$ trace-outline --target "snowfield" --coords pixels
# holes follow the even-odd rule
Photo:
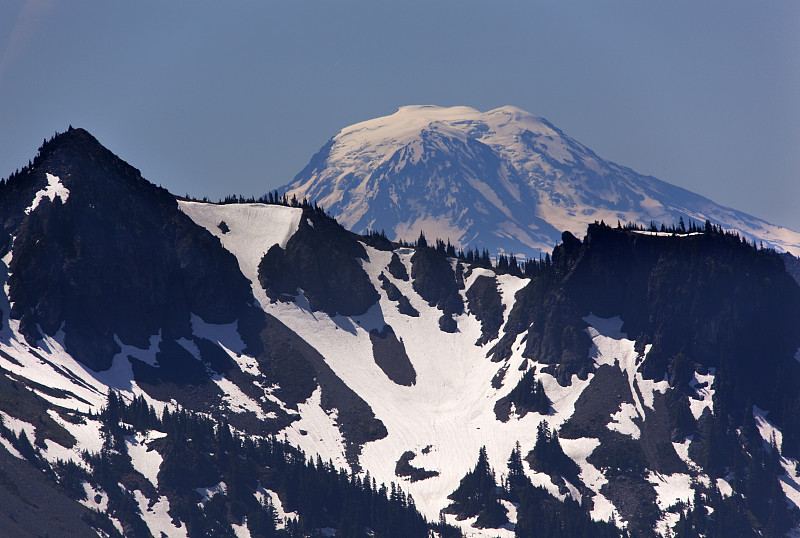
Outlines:
[[[286,243],[297,230],[302,216],[302,209],[277,205],[253,204],[215,204],[185,201],[179,201],[179,208],[197,224],[206,229],[220,240],[225,248],[236,256],[242,273],[253,283],[254,295],[264,307],[267,298],[258,283],[258,265],[266,252],[274,245],[285,247]],[[224,222],[229,231],[225,232],[219,226]]]
[[[524,372],[510,367],[503,389],[491,389],[491,380],[501,366],[485,357],[488,347],[477,347],[473,344],[481,336],[480,322],[467,315],[457,317],[460,332],[453,334],[442,333],[437,326],[441,311],[430,307],[413,290],[410,282],[391,280],[421,314],[417,319],[398,313],[396,303],[389,301],[382,289],[379,303],[362,316],[332,319],[321,313],[312,313],[296,304],[270,304],[267,309],[320,351],[336,374],[365,400],[389,431],[386,438],[365,444],[360,462],[379,483],[399,482],[402,488],[413,496],[418,509],[431,520],[438,519],[440,510],[448,503],[445,497],[456,488],[462,476],[474,466],[481,446],[486,445],[490,461],[499,475],[505,473],[505,464],[517,440],[518,432],[524,431],[523,446],[532,446],[540,417],[535,414],[504,424],[496,420],[493,410],[494,401],[512,389]],[[409,387],[396,384],[375,364],[368,330],[381,328],[389,324],[404,345],[417,375],[416,384]],[[413,483],[400,480],[394,473],[397,460],[407,449],[416,453],[413,466],[439,472],[440,476]],[[386,268],[392,254],[367,247],[369,260],[362,265],[379,291],[378,275],[382,272],[390,279]],[[325,435],[315,435],[308,429],[308,440],[298,436],[295,430],[304,427],[297,423],[288,429],[289,438],[307,450]],[[526,283],[510,276],[498,282],[505,303]],[[318,452],[323,459],[343,460],[342,446],[338,445],[335,452]],[[411,250],[399,255],[410,273]],[[516,366],[523,360],[516,353],[509,362]],[[481,272],[476,270],[466,282],[467,288]],[[317,411],[323,425],[328,421]]]

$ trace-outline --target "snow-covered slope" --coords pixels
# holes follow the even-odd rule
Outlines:
[[[258,266],[265,253],[274,245],[284,247],[291,236],[297,230],[302,213],[302,209],[275,205],[269,206],[262,204],[230,204],[224,205],[185,201],[179,201],[179,208],[196,223],[210,232],[220,240],[225,248],[236,256],[242,273],[251,281],[255,297],[263,304],[264,294],[258,283]]]
[[[723,207],[704,197],[605,160],[545,120],[510,105],[483,113],[469,107],[405,106],[391,115],[348,126],[332,138],[285,189],[290,196],[320,203],[349,229],[359,233],[384,230],[393,239],[415,240],[422,230],[429,237],[448,238],[457,246],[477,247],[529,255],[550,251],[559,240],[561,231],[568,230],[580,238],[591,221],[674,224],[681,218],[711,222],[759,240],[776,249],[800,254],[800,234],[738,211]]]
[[[517,442],[530,449],[536,442],[538,424],[544,419],[556,430],[586,410],[577,411],[578,400],[592,398],[586,389],[606,390],[604,377],[572,375],[567,385],[560,384],[555,373],[546,371],[549,364],[525,358],[525,333],[518,335],[509,355],[499,362],[491,361],[491,351],[499,337],[477,346],[482,327],[473,310],[455,317],[459,329],[454,333],[441,332],[437,321],[443,312],[419,296],[412,281],[393,276],[390,266],[394,257],[412,275],[414,249],[381,250],[364,245],[368,256],[361,264],[381,299],[361,316],[333,316],[310,309],[301,291],[294,301],[261,301],[265,311],[279,319],[322,354],[334,373],[367,403],[387,429],[387,436],[364,444],[358,463],[378,482],[396,482],[405,493],[412,495],[419,510],[428,518],[435,521],[450,502],[446,497],[458,487],[461,477],[473,468],[478,451],[483,445],[499,479],[506,477],[505,465]],[[639,346],[623,332],[620,317],[605,319],[592,314],[584,318],[586,335],[591,339],[590,361],[593,369],[602,367],[619,371],[629,392],[607,415],[593,418],[605,426],[600,429],[640,441],[645,434],[645,421],[655,422],[654,414],[663,412],[662,399],[671,388],[666,378],[658,382],[644,377],[640,367],[653,345]],[[590,516],[598,521],[613,520],[624,526],[632,514],[611,501],[609,472],[591,461],[593,453],[608,437],[568,435],[561,440],[565,452],[579,466],[578,483],[558,483],[551,475],[526,469],[529,480],[557,497],[592,503]],[[638,485],[652,490],[663,513],[657,528],[665,535],[678,521],[678,512],[668,510],[677,503],[693,503],[692,483],[709,485],[714,481],[689,455],[690,438],[673,443],[674,467],[649,471]],[[302,418],[281,432],[306,452],[345,467],[348,463],[345,442],[337,426],[338,414],[321,408],[318,391],[299,407]],[[502,421],[496,416],[495,402],[509,395],[529,369],[536,369],[535,379],[541,382],[552,404],[548,413],[511,414],[510,420]],[[395,382],[379,367],[371,334],[389,325],[403,346],[417,379],[409,386]],[[467,304],[467,293],[479,277],[495,278],[503,307],[502,325],[506,325],[527,279],[475,267],[465,278],[460,295]],[[695,420],[700,420],[704,412],[714,413],[712,402],[715,368],[704,374],[695,373],[688,385],[693,394],[685,399]],[[448,522],[461,526],[468,536],[513,536],[514,511],[510,510],[512,525],[507,529],[473,529],[474,517],[459,522],[453,514],[444,516]],[[413,466],[433,475],[415,482],[397,474],[397,464],[411,451]],[[420,314],[415,317],[402,313],[397,301],[391,299],[382,280],[389,280]],[[232,249],[243,267],[262,247],[256,242]],[[785,491],[792,492],[800,483],[786,474],[781,480]],[[647,236],[674,244],[674,237]],[[283,211],[288,208],[262,207],[262,211]],[[685,235],[685,240],[699,239],[702,234]],[[247,212],[232,206],[226,212]],[[725,479],[719,478],[720,487],[729,487]],[[786,468],[796,460],[784,458]],[[203,211],[219,211],[208,205]],[[292,229],[286,223],[280,230]]]

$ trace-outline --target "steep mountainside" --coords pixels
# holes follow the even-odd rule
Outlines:
[[[483,113],[468,107],[406,106],[389,116],[373,119],[343,129],[326,144],[284,190],[291,196],[321,204],[347,228],[360,234],[372,230],[385,230],[391,239],[415,240],[421,230],[428,236],[448,238],[456,245],[533,256],[550,251],[566,229],[579,236],[592,221],[654,223],[669,226],[682,218],[718,224],[764,242],[767,246],[800,255],[800,233],[776,226],[759,219],[719,205],[696,194],[607,161],[544,120],[510,105]]]
[[[46,142],[32,164],[0,184],[0,459],[0,491],[16,521],[38,520],[37,532],[58,534],[63,527],[134,536],[429,536],[621,536],[620,526],[635,536],[780,536],[800,532],[800,300],[800,286],[786,270],[793,262],[711,224],[663,233],[591,223],[582,240],[564,231],[560,245],[543,261],[494,267],[473,255],[457,257],[441,242],[399,246],[378,235],[357,236],[311,205],[211,204],[176,199],[151,184],[79,128]],[[42,480],[22,489],[34,467]],[[53,504],[45,516],[32,496]]]

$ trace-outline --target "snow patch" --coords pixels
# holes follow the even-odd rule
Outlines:
[[[0,416],[5,427],[12,431],[18,438],[23,431],[32,445],[35,439],[35,434],[36,428],[31,424],[20,419],[13,417],[2,411],[0,411]]]
[[[669,475],[664,475],[650,471],[647,477],[647,481],[653,485],[657,494],[657,504],[660,510],[664,511],[664,516],[658,523],[658,529],[662,536],[667,536],[667,530],[672,528],[677,522],[680,516],[678,513],[666,512],[666,509],[681,501],[690,505],[693,498],[694,492],[691,486],[692,480],[691,476],[687,474],[677,473]]]
[[[766,419],[767,411],[761,409],[753,405],[753,413],[756,425],[763,440],[768,447],[774,442],[777,448],[779,456],[779,462],[784,470],[784,474],[778,477],[782,489],[786,497],[795,507],[800,508],[800,477],[796,476],[795,468],[799,462],[794,459],[785,457],[781,454],[782,436],[782,431],[775,426]]]
[[[84,481],[83,484],[84,491],[86,492],[87,500],[81,500],[80,503],[90,509],[98,510],[101,512],[106,512],[108,508],[108,496],[104,491],[96,489],[90,484]]]
[[[716,370],[715,368],[709,368],[709,374],[702,375],[695,372],[693,378],[690,382],[690,387],[695,390],[697,397],[691,397],[689,400],[690,409],[695,419],[698,420],[706,408],[713,412],[713,400],[714,390],[712,387],[714,382]]]
[[[552,479],[548,474],[540,472],[526,470],[526,474],[533,486],[545,489],[549,494],[563,502],[566,498],[566,494],[560,493],[558,486],[554,483]]]
[[[321,353],[332,370],[368,404],[387,429],[387,437],[363,445],[360,463],[378,483],[399,482],[402,490],[414,497],[417,508],[430,520],[437,520],[441,509],[449,503],[447,496],[455,490],[464,474],[474,467],[480,447],[485,445],[490,463],[499,475],[504,472],[508,458],[517,441],[529,450],[535,443],[536,427],[544,417],[556,428],[572,413],[576,399],[588,382],[573,378],[573,386],[561,388],[550,374],[539,374],[557,413],[546,417],[533,413],[506,423],[495,420],[494,403],[513,389],[524,373],[516,367],[523,362],[520,349],[514,350],[502,389],[493,388],[491,382],[501,364],[491,362],[486,356],[486,349],[474,345],[481,335],[481,323],[468,314],[457,316],[458,333],[443,333],[437,326],[442,311],[428,305],[414,290],[411,281],[391,280],[421,316],[414,318],[399,313],[396,305],[381,292],[378,303],[362,316],[332,318],[321,312],[310,312],[301,302],[268,304],[265,310],[274,315]],[[289,440],[310,455],[333,460],[336,466],[345,466],[341,436],[332,417],[319,407],[318,389],[309,401],[299,406],[303,418],[284,430]],[[417,375],[416,385],[402,386],[391,381],[375,362],[368,330],[389,324],[404,346]],[[394,474],[396,461],[407,450],[415,451],[414,465],[441,474],[415,483],[399,479]],[[392,254],[366,246],[368,257],[361,265],[377,290],[381,289],[378,277],[390,262]],[[511,302],[514,294],[527,281],[504,275],[498,282],[504,303]],[[408,269],[414,250],[402,249],[396,253]]]
[[[65,420],[57,413],[51,409],[47,411],[51,418],[61,426],[65,428],[76,440],[76,444],[70,450],[71,454],[67,457],[63,454],[60,455],[61,459],[69,459],[81,466],[88,467],[81,455],[84,450],[90,453],[97,453],[101,451],[103,443],[101,432],[102,423],[97,420],[92,420],[87,417],[82,417],[83,423],[76,424],[70,421]],[[44,453],[45,457],[50,461],[54,461],[55,457],[51,457],[51,443],[56,446],[61,446],[47,440],[47,449]]]
[[[178,528],[173,525],[171,516],[168,513],[170,506],[166,496],[162,496],[151,506],[149,501],[141,491],[135,490],[133,493],[139,507],[143,520],[154,536],[162,536],[166,535],[169,538],[184,538],[188,535],[185,526]]]
[[[501,503],[507,512],[507,516],[509,520],[509,525],[512,529],[516,524],[517,520],[518,504],[514,503],[504,500],[500,500]]]
[[[62,203],[66,202],[69,196],[70,192],[67,188],[62,185],[59,177],[46,172],[46,177],[48,181],[48,185],[43,189],[38,191],[30,205],[25,209],[25,213],[29,214],[36,209],[41,201],[46,197],[53,202],[56,197],[60,199]]]
[[[241,524],[232,523],[231,526],[235,536],[238,538],[250,538],[251,536],[249,529],[247,526],[246,518],[245,516]]]
[[[633,232],[641,235],[645,235],[661,237],[668,237],[685,238],[685,237],[702,235],[704,233],[702,232],[680,233],[664,232],[641,230],[630,230]]]
[[[321,388],[317,387],[307,401],[298,405],[298,410],[302,419],[294,422],[283,431],[290,443],[299,447],[308,454],[317,454],[326,459],[330,459],[336,467],[350,468],[346,461],[344,440],[336,424],[336,413],[326,412],[321,405]]]
[[[208,340],[217,344],[239,367],[243,371],[257,377],[262,375],[255,358],[242,354],[246,347],[238,331],[238,321],[228,324],[219,324],[221,325],[207,323],[195,314],[191,314],[191,319],[192,331],[194,335]]]
[[[32,349],[18,333],[19,320],[9,320],[10,336],[0,340],[0,350],[14,358],[14,362],[0,355],[0,367],[20,377],[34,380],[39,384],[74,394],[78,398],[62,399],[47,395],[46,399],[66,408],[85,413],[91,410],[97,411],[105,402],[106,387],[93,377],[93,373],[65,352],[62,345],[63,332],[59,331],[55,337],[45,336],[36,350]]]
[[[791,502],[796,508],[800,508],[800,482],[794,471],[794,460],[788,461],[782,460],[781,462],[786,473],[778,478],[782,489],[789,502]]]
[[[717,487],[724,498],[732,496],[733,492],[733,488],[726,480],[722,478],[717,478],[716,483]]]
[[[299,515],[295,512],[286,512],[279,497],[275,491],[264,489],[259,482],[256,494],[257,499],[264,505],[267,503],[267,496],[276,512],[277,519],[278,519],[276,527],[277,529],[281,529],[285,528],[286,524],[289,519],[295,519]]]
[[[217,385],[223,393],[222,399],[233,412],[251,412],[255,413],[259,420],[266,420],[269,418],[274,418],[274,415],[271,417],[263,411],[262,407],[254,400],[248,396],[234,383],[225,377],[219,376],[213,376],[212,379]]]
[[[184,337],[183,337],[175,341],[178,344],[191,354],[195,359],[202,362],[202,357],[199,349],[195,342]]]
[[[491,528],[481,529],[473,527],[477,520],[477,515],[463,520],[457,520],[455,515],[450,514],[446,514],[445,519],[446,523],[459,528],[465,538],[484,538],[488,537],[495,538],[514,538],[515,534],[514,531],[508,528],[501,528],[497,529]],[[505,507],[507,503],[500,501]]]
[[[650,471],[647,477],[647,481],[651,483],[656,490],[658,506],[661,510],[665,510],[679,501],[690,504],[694,495],[694,490],[692,490],[692,477],[684,473],[677,473],[666,475]]]
[[[204,506],[207,501],[216,494],[219,493],[223,495],[227,494],[227,487],[226,482],[222,481],[217,484],[213,486],[209,487],[201,488],[195,488],[195,490],[201,497],[200,503]]]
[[[695,472],[699,472],[702,469],[689,457],[689,448],[694,436],[688,436],[681,442],[672,442],[673,447],[680,458],[687,465],[689,469]]]
[[[153,440],[166,436],[167,434],[153,430],[149,430],[146,434],[138,433],[134,436],[128,436],[125,441],[127,446],[127,450],[132,462],[134,469],[138,471],[156,488],[158,488],[158,480],[157,476],[163,459],[157,451],[148,447],[148,443]]]
[[[782,444],[782,432],[766,419],[767,411],[763,410],[756,406],[753,406],[753,415],[758,431],[763,440],[768,446],[773,442],[775,443],[780,454],[780,448]]]
[[[600,491],[608,481],[601,471],[589,463],[587,459],[600,443],[599,439],[591,438],[567,439],[560,439],[564,453],[577,463],[581,470],[579,477],[584,484],[594,493],[593,500],[594,505],[590,515],[594,521],[607,521],[612,517],[618,524],[622,524],[614,506]]]
[[[11,443],[10,441],[0,436],[0,444],[13,456],[19,459],[24,460],[25,458],[19,452]]]
[[[238,330],[238,321],[227,324],[213,324],[205,322],[200,316],[192,313],[190,319],[193,334],[217,343],[225,348],[230,352],[236,353],[240,353],[244,350],[246,346],[242,340]]]
[[[640,428],[634,423],[633,419],[639,417],[635,405],[625,402],[620,405],[620,410],[611,416],[612,421],[607,425],[608,429],[630,436],[634,439],[640,439]]]

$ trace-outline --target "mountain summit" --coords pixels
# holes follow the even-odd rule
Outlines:
[[[800,234],[735,210],[723,207],[704,197],[604,159],[545,120],[513,106],[504,106],[484,113],[469,107],[406,106],[391,115],[348,126],[327,142],[285,189],[288,195],[319,203],[345,226],[357,233],[384,230],[391,239],[414,240],[422,230],[430,237],[448,238],[456,245],[530,255],[550,251],[565,229],[579,236],[592,221],[625,221],[671,225],[683,218],[716,224],[759,240],[780,251],[800,252]]]

